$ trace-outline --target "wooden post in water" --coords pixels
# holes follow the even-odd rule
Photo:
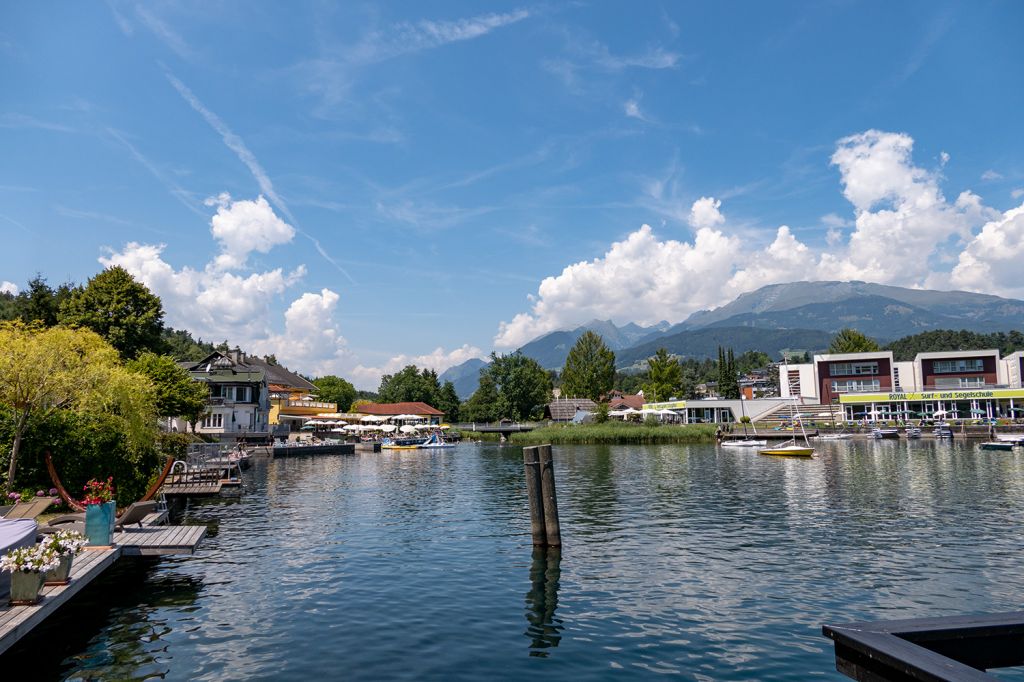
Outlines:
[[[530,510],[532,541],[535,546],[547,546],[544,512],[544,505],[542,497],[541,467],[538,455],[538,447],[523,447],[524,466]]]
[[[552,453],[552,448],[549,444],[539,446],[540,469],[544,519],[547,545],[551,547],[561,547],[560,525],[555,484]]]

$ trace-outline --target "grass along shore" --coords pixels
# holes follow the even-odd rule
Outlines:
[[[711,443],[715,442],[716,424],[660,425],[633,424],[616,421],[610,421],[602,424],[561,424],[542,427],[529,432],[516,433],[511,436],[511,443],[527,445],[545,443],[558,444],[666,444]]]

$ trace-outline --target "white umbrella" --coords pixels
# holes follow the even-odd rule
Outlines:
[[[948,412],[944,410],[940,410],[933,413],[933,418],[938,418],[945,417],[948,413]]]
[[[677,416],[677,413],[675,411],[667,409],[663,409],[663,410],[658,411],[659,414],[665,416]]]
[[[343,430],[353,432],[362,430],[362,427],[359,425],[351,424],[344,427],[343,426]]]
[[[385,420],[383,418],[371,415],[368,415],[361,418],[360,421],[366,423],[379,423]]]
[[[383,425],[379,427],[380,430],[384,432],[389,433],[395,431],[397,427],[394,425],[387,424],[389,425]]]
[[[421,421],[425,418],[417,415],[404,414],[402,415],[398,415],[392,418],[399,420],[412,421],[414,420]]]
[[[445,424],[440,426],[440,428],[443,430],[447,430],[451,428],[450,425]]]
[[[400,427],[400,431],[404,433],[413,433],[417,431],[416,427],[408,425],[404,425]]]

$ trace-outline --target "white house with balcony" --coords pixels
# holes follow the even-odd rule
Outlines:
[[[194,428],[196,432],[213,436],[224,442],[262,442],[270,439],[269,415],[270,403],[265,369],[260,365],[264,361],[246,357],[245,353],[237,349],[232,351],[212,353],[199,362],[183,362],[178,364],[188,371],[194,380],[206,383],[209,389],[208,408],[206,414]],[[176,431],[192,430],[193,425],[181,419],[173,419],[170,428]]]

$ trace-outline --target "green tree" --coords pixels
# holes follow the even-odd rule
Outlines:
[[[528,418],[539,418],[543,411],[544,405],[549,401],[552,387],[550,375],[543,369],[537,361],[518,352],[500,356],[492,352],[490,365],[481,372],[481,378],[486,373],[496,385],[498,396],[498,413],[500,417],[516,420]]]
[[[459,420],[460,406],[460,401],[454,385],[452,381],[446,381],[441,387],[438,393],[436,401],[433,405],[438,409],[445,413],[445,421],[452,422]]]
[[[473,422],[493,422],[499,419],[498,407],[499,397],[497,387],[494,381],[487,372],[481,371],[478,388],[468,400],[463,403],[460,409],[461,420]]]
[[[318,400],[336,403],[338,412],[348,412],[356,396],[356,389],[348,380],[333,375],[329,375],[312,380],[317,389]]]
[[[856,330],[851,328],[844,328],[837,333],[833,338],[829,347],[829,353],[834,354],[878,351],[880,349],[878,344],[873,340]]]
[[[643,385],[643,391],[646,399],[652,401],[665,401],[679,396],[682,386],[682,368],[675,358],[671,357],[664,347],[658,349],[654,356],[647,359],[648,368],[647,380]]]
[[[416,365],[408,365],[400,371],[392,375],[383,375],[378,392],[380,401],[385,403],[408,402],[423,402],[433,405],[440,389],[435,371],[426,369],[421,371]]]
[[[599,424],[608,422],[609,416],[609,404],[606,402],[599,402],[594,411],[594,422]]]
[[[61,306],[59,313],[59,322],[64,325],[85,327],[96,332],[116,348],[123,358],[130,359],[147,350],[158,350],[162,347],[163,311],[160,299],[139,283],[122,267],[112,267],[90,279],[84,287],[76,288],[68,299]]]
[[[129,439],[139,442],[153,440],[155,433],[155,393],[150,380],[121,366],[116,349],[92,331],[59,327],[44,328],[19,322],[0,322],[0,404],[12,410],[14,423],[6,486],[8,493],[14,485],[20,448],[31,417],[44,418],[57,410],[66,409],[82,413],[96,413],[118,417],[124,422]]]
[[[588,398],[596,402],[613,388],[615,374],[615,354],[605,344],[601,336],[589,330],[582,334],[568,354],[561,376],[562,395],[567,397]]]
[[[151,381],[155,389],[156,411],[157,415],[163,417],[183,417],[193,425],[193,429],[207,409],[209,390],[205,383],[193,380],[188,371],[178,366],[170,356],[146,352],[126,365],[128,369],[143,375]]]

